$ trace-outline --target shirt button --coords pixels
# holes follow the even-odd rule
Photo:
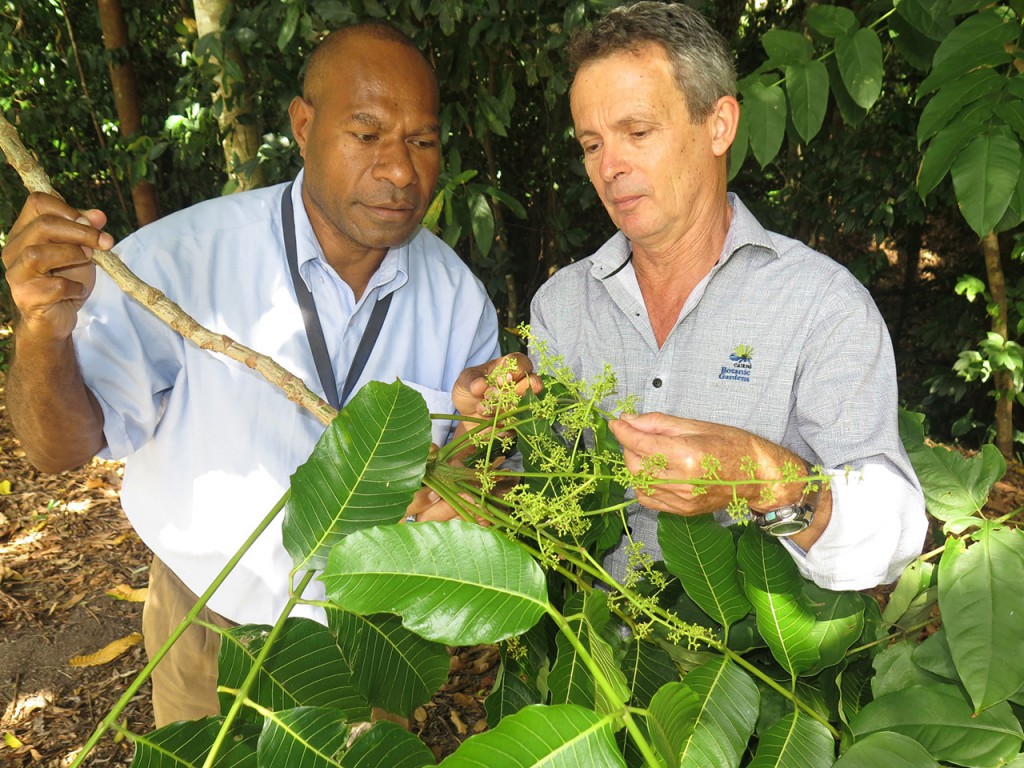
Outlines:
[[[661,384],[663,383],[661,378],[657,378],[653,379],[652,384],[655,388],[659,388],[663,385]]]

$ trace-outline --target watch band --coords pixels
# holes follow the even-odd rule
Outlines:
[[[761,513],[757,513],[755,517],[755,524],[763,531],[773,536],[783,538],[792,536],[803,531],[811,525],[822,493],[822,482],[809,483],[813,487],[809,493],[806,487],[799,502]],[[807,474],[811,474],[812,470],[808,462],[804,461]]]

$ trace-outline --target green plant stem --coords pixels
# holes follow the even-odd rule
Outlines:
[[[107,730],[116,726],[117,719],[139,689],[149,678],[156,667],[185,630],[193,623],[217,590],[245,554],[282,510],[290,495],[292,489],[288,488],[280,499],[231,558],[181,622],[157,652],[142,669],[87,741],[69,768],[78,768]]]
[[[248,674],[236,694],[231,706],[203,764],[203,768],[212,768],[222,746],[229,734],[230,728],[248,697],[248,694],[262,670],[265,661],[282,631],[292,609],[298,604],[305,589],[315,575],[315,571],[310,570],[305,573],[299,584],[292,592],[276,623],[267,637]]]
[[[611,684],[589,652],[573,631],[567,620],[558,611],[548,604],[545,609],[563,634],[569,641],[594,677],[595,682],[602,690],[610,702],[616,701],[616,694]],[[646,764],[650,766],[660,766],[664,763],[659,759],[653,748],[644,736],[628,708],[624,707],[621,712],[621,716],[634,742],[644,758]]]

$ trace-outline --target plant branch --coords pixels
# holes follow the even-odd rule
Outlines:
[[[288,399],[312,413],[322,424],[328,425],[338,412],[310,390],[303,381],[271,359],[235,341],[229,337],[206,329],[160,291],[139,279],[112,251],[92,250],[92,260],[108,274],[121,289],[167,325],[200,348],[213,351],[242,363],[263,376],[267,381],[281,389]],[[0,113],[0,147],[11,166],[15,168],[29,192],[42,192],[63,199],[53,188],[46,174],[22,143],[14,127]]]

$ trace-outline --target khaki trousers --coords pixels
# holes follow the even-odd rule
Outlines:
[[[158,728],[180,720],[192,720],[220,714],[220,707],[216,691],[217,679],[217,660],[220,644],[219,634],[193,623],[179,638],[154,670],[151,679],[155,723]],[[151,564],[148,595],[143,610],[142,625],[146,654],[152,658],[199,599],[163,562],[154,556]],[[236,625],[205,607],[197,617],[201,620],[222,628],[229,628]]]

